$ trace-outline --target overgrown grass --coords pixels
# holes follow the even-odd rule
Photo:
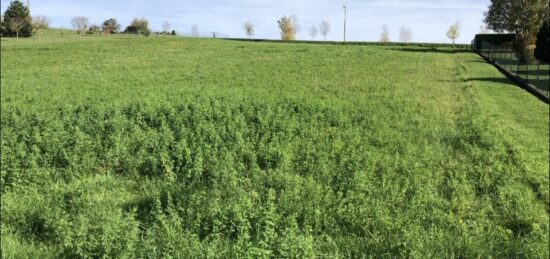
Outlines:
[[[511,83],[474,53],[461,49],[257,43],[197,39],[108,37],[60,39],[39,40],[3,40],[1,52],[2,162],[2,251],[5,258],[52,257],[191,257],[376,257],[547,258],[549,245],[548,106]]]

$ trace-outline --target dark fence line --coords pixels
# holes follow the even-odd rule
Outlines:
[[[472,42],[472,49],[497,68],[503,73],[518,84],[538,97],[547,103],[550,103],[550,64],[540,61],[536,61],[535,64],[531,64],[521,61],[517,56],[515,51],[511,49],[496,45],[484,41],[482,42]]]
[[[349,41],[345,42],[339,41],[321,41],[303,40],[285,41],[281,40],[261,39],[234,38],[233,38],[220,38],[226,40],[236,41],[253,42],[262,42],[277,43],[300,44],[315,44],[338,45],[363,45],[386,46],[401,46],[424,47],[433,47],[431,48],[440,47],[466,49],[470,48],[470,44],[456,44],[430,43],[413,43],[391,42],[387,43],[375,42],[369,42]]]

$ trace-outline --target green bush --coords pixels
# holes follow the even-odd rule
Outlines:
[[[125,29],[124,33],[134,34],[138,35],[140,34],[146,36],[146,37],[150,35],[151,31],[148,25],[149,23],[147,19],[143,18],[134,18],[129,26]]]
[[[102,32],[102,30],[100,26],[94,24],[89,27],[89,28],[86,32],[86,34],[101,34]]]

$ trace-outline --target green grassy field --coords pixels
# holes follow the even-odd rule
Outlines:
[[[509,258],[548,258],[549,218],[549,106],[513,84],[473,52],[461,49],[380,46],[342,46],[303,44],[251,43],[205,39],[112,37],[58,38],[53,36],[45,39],[1,39],[1,121],[2,251],[4,258],[96,258],[103,257],[148,258],[318,257]]]

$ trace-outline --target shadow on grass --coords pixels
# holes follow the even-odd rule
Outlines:
[[[464,80],[467,82],[488,82],[495,83],[506,84],[516,86],[516,84],[511,80],[507,78],[502,78],[491,77],[487,78],[471,78]]]
[[[467,82],[487,82],[503,84],[519,87],[521,87],[513,81],[507,78],[472,78],[464,80]],[[545,92],[549,90],[550,86],[548,86],[548,80],[529,80],[529,84],[534,87],[538,89],[540,91]]]
[[[406,52],[417,53],[435,53],[448,54],[469,53],[474,53],[473,51],[469,49],[459,48],[392,48],[391,50]]]
[[[478,63],[489,64],[488,62],[482,59],[474,59],[476,60],[471,60],[463,61],[466,63]]]
[[[540,90],[545,91],[549,91],[550,89],[550,80],[531,80],[530,78],[529,83],[530,84],[534,86]]]
[[[522,68],[521,70],[520,68],[520,74],[523,78],[525,75],[529,75],[529,77],[534,78],[532,77],[537,77],[537,75],[540,77],[549,77],[550,74],[548,70],[538,70],[534,69],[526,70],[526,68]],[[514,72],[516,72],[515,70]]]

